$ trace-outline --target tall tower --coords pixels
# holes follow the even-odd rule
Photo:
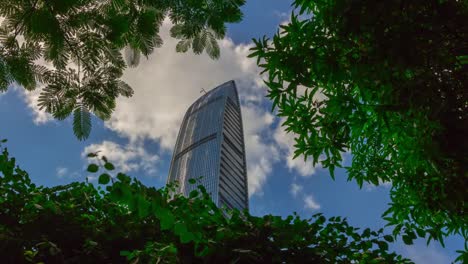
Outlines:
[[[241,210],[249,208],[248,197],[246,163],[242,119],[237,89],[234,81],[229,81],[209,91],[193,103],[186,112],[176,142],[169,172],[168,183],[177,180],[179,184],[178,192],[187,196],[192,190],[197,189],[197,185],[189,184],[188,179],[201,177],[201,183],[211,195],[213,202],[219,207],[224,205],[228,208]]]

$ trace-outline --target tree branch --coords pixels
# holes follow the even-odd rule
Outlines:
[[[39,1],[40,0],[35,0],[34,4],[32,6],[28,11],[24,13],[20,20],[16,23],[14,27],[15,29],[14,37],[16,40],[16,38],[23,28],[24,27],[24,23],[23,22],[18,30],[18,26],[27,16],[31,15],[33,11],[34,11],[36,6]]]

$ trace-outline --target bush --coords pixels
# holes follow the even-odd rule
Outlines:
[[[217,208],[202,185],[198,186],[198,191],[193,191],[188,198],[173,194],[175,185],[159,189],[145,186],[139,181],[121,173],[112,178],[109,174],[114,168],[104,157],[100,157],[101,169],[108,171],[99,175],[99,183],[97,187],[87,182],[78,182],[52,187],[37,186],[31,182],[28,173],[18,167],[14,158],[10,158],[7,149],[3,149],[0,158],[0,250],[3,263],[43,262],[48,263],[120,263],[125,262],[142,263],[227,263],[231,260],[235,263],[350,263],[355,261],[362,263],[411,263],[397,254],[388,252],[388,242],[393,242],[393,236],[383,234],[383,230],[373,231],[366,229],[361,232],[348,224],[344,217],[332,217],[327,220],[323,215],[317,214],[306,220],[296,214],[283,218],[271,215],[256,217],[248,213]],[[88,172],[98,172],[99,165],[89,165]]]

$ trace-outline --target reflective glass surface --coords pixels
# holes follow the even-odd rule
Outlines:
[[[229,81],[211,90],[201,97],[190,106],[185,115],[179,132],[172,159],[169,175],[168,182],[177,180],[179,184],[178,192],[188,196],[191,191],[197,188],[196,185],[189,184],[188,179],[201,177],[201,183],[211,195],[213,201],[219,206],[224,205],[229,208],[248,209],[248,199],[247,180],[244,139],[242,127],[242,119],[236,85],[233,81]]]

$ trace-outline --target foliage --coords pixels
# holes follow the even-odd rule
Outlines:
[[[411,244],[416,235],[440,241],[449,234],[459,234],[468,239],[467,197],[468,181],[468,142],[465,137],[468,133],[468,64],[466,59],[468,52],[468,2],[452,0],[436,1],[382,1],[344,0],[326,1],[296,0],[293,5],[299,13],[293,12],[289,23],[282,26],[271,40],[265,37],[256,41],[249,57],[257,57],[259,66],[268,74],[265,82],[268,87],[268,96],[284,121],[285,130],[295,134],[295,157],[302,156],[329,169],[332,178],[336,167],[343,167],[342,153],[349,151],[352,155],[352,165],[346,167],[350,180],[354,180],[362,187],[363,183],[378,185],[384,182],[391,182],[391,205],[384,215],[389,225],[395,225],[395,234],[402,234],[405,243]]]
[[[110,163],[103,157],[104,166],[90,165],[87,170],[92,173],[104,172],[99,175],[99,187],[87,182],[75,182],[61,186],[49,187],[37,186],[31,182],[27,173],[18,167],[14,158],[10,158],[7,149],[3,149],[0,158],[0,250],[4,263],[89,263],[120,263],[124,262],[139,263],[356,263],[410,263],[410,261],[388,251],[388,242],[393,242],[392,236],[366,229],[362,231],[348,225],[346,219],[339,217],[326,218],[320,213],[305,221],[295,214],[285,218],[269,215],[261,217],[251,216],[248,212],[226,211],[217,208],[201,184],[198,191],[193,191],[188,198],[178,195],[170,199],[175,186],[158,189],[145,186],[138,181],[120,173],[111,178],[109,174]],[[91,153],[92,158],[98,156]]]
[[[213,60],[219,57],[219,48],[216,40],[224,37],[226,31],[225,23],[239,22],[243,17],[239,8],[246,0],[210,0],[188,1],[152,0],[127,1],[123,0],[66,0],[62,1],[42,0],[0,0],[0,19],[4,18],[0,28],[0,91],[5,91],[12,83],[16,82],[28,90],[36,89],[38,83],[44,87],[39,98],[39,106],[59,120],[66,119],[72,112],[74,116],[73,128],[76,136],[82,140],[89,136],[91,129],[91,112],[103,120],[109,119],[115,107],[115,101],[118,96],[131,96],[133,92],[132,88],[120,79],[127,66],[120,51],[125,50],[128,66],[137,66],[141,54],[147,57],[156,48],[161,46],[163,41],[159,35],[159,29],[165,17],[169,17],[174,25],[171,34],[181,40],[177,47],[177,51],[184,52],[191,46],[195,53],[200,54],[205,50]]]

